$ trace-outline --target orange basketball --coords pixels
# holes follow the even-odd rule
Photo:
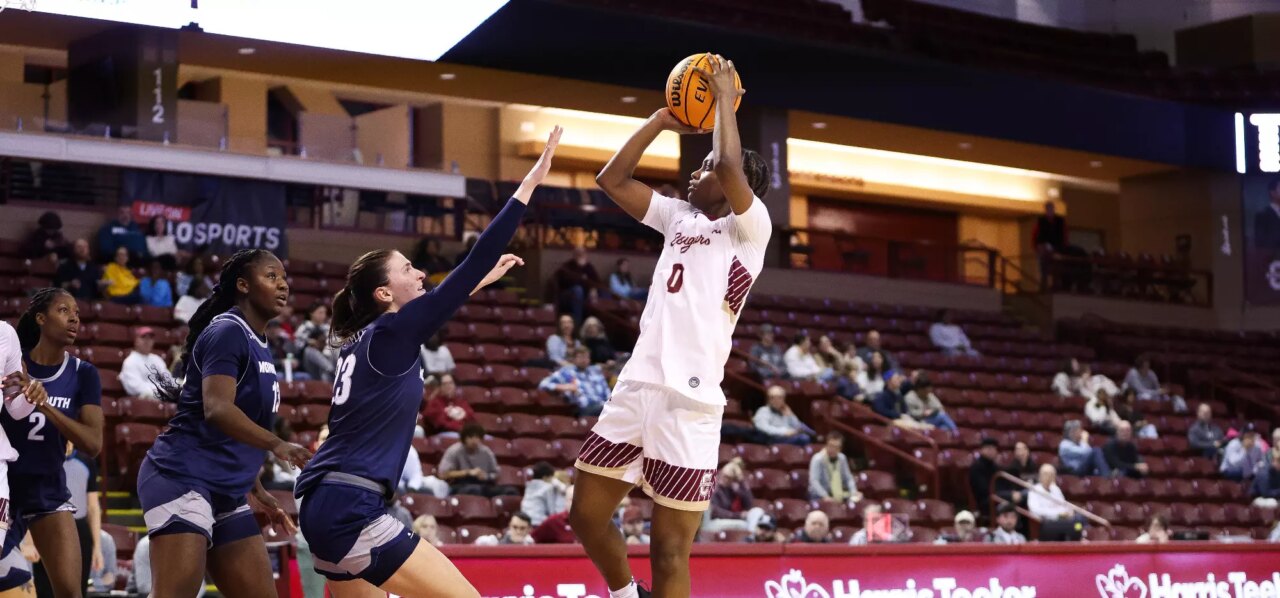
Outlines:
[[[716,101],[711,91],[709,82],[696,69],[710,70],[709,54],[699,53],[688,57],[679,62],[672,71],[667,82],[666,92],[668,107],[679,121],[687,125],[706,130],[714,128]],[[742,89],[741,81],[735,72],[735,87]],[[741,101],[741,95],[735,98],[735,112]]]

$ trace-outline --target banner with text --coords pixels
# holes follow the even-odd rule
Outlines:
[[[286,228],[286,197],[284,185],[279,183],[190,174],[141,171],[126,171],[123,176],[122,202],[131,204],[134,218],[146,232],[148,222],[155,216],[163,216],[169,221],[169,230],[181,249],[194,251],[207,246],[213,253],[225,256],[242,249],[257,248],[269,250],[283,259],[287,257]]]
[[[1255,305],[1280,305],[1280,174],[1274,175],[1247,175],[1242,177],[1242,217],[1244,244],[1244,277],[1246,302]]]

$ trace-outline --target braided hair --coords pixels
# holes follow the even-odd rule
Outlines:
[[[27,309],[20,317],[16,329],[21,349],[24,354],[29,353],[38,343],[41,337],[41,329],[36,320],[36,315],[46,313],[54,300],[60,295],[70,296],[69,292],[64,289],[56,287],[49,287],[34,291]]]
[[[215,317],[229,310],[236,305],[238,297],[237,280],[246,277],[246,272],[249,267],[260,259],[274,255],[264,249],[247,249],[236,252],[224,264],[209,298],[204,301],[188,321],[188,333],[179,363],[179,370],[184,372],[192,351],[201,333],[205,330]],[[150,380],[157,388],[159,397],[163,400],[176,402],[182,389],[170,378],[153,373]]]
[[[742,164],[749,186],[757,197],[763,198],[770,188],[771,171],[767,162],[759,153],[749,149],[743,149]]]

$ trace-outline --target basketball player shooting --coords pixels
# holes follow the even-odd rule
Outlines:
[[[666,129],[684,134],[706,133],[682,124],[666,107],[654,113],[609,162],[595,180],[625,212],[664,235],[664,247],[655,269],[635,349],[598,421],[581,450],[576,465],[580,471],[570,514],[571,527],[608,584],[611,598],[690,596],[689,555],[713,489],[725,396],[720,387],[734,329],[748,291],[761,270],[772,226],[762,199],[770,180],[767,162],[756,152],[742,149],[733,104],[744,91],[736,88],[734,63],[713,55],[700,73],[708,79],[716,101],[713,149],[690,179],[687,201],[662,196],[634,178],[633,173],[646,148]],[[650,558],[653,575],[652,594],[636,586],[627,561],[624,539],[611,519],[620,502],[638,483],[653,500]]]

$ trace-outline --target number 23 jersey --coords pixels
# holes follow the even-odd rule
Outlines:
[[[648,298],[640,320],[640,334],[631,358],[619,375],[619,379],[662,385],[696,401],[723,406],[726,401],[720,386],[731,347],[732,334],[749,291],[763,268],[765,252],[773,227],[763,201],[754,196],[748,211],[713,219],[684,201],[654,193],[642,223],[664,234],[663,249],[653,274]]]

